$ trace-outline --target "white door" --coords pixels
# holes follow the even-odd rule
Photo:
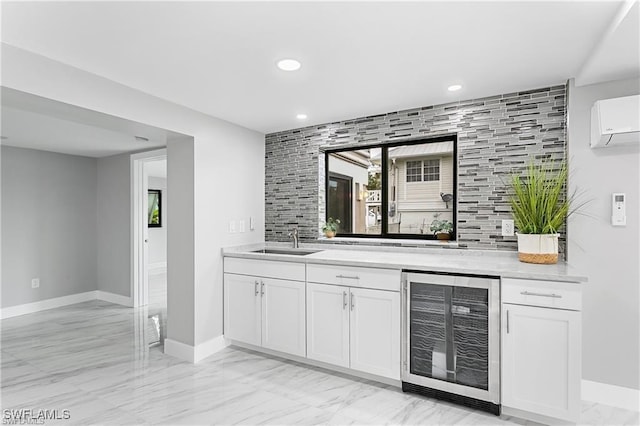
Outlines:
[[[259,346],[261,343],[261,331],[260,327],[261,319],[261,308],[260,285],[259,278],[248,276],[229,274],[224,274],[224,337],[242,342]]]
[[[348,287],[309,283],[307,287],[307,357],[316,360],[340,366],[349,367],[349,318]]]
[[[306,352],[305,331],[305,282],[261,278],[262,306],[262,346],[271,349],[304,357]]]
[[[147,169],[148,163],[147,161],[143,161],[143,174],[142,197],[142,206],[143,215],[142,219],[143,235],[142,266],[142,282],[140,288],[140,306],[146,306],[149,304],[149,300],[148,296],[149,292],[149,275],[148,271],[149,265],[149,232],[148,207],[149,209],[148,200],[148,191],[149,187],[148,182],[149,178]]]
[[[394,379],[400,379],[400,351],[401,347],[400,310],[400,294],[395,292],[355,288],[350,288],[350,366],[354,369]]]
[[[518,305],[503,304],[502,313],[502,402],[505,406],[574,422],[579,420],[581,371],[580,359],[581,341],[580,312]]]

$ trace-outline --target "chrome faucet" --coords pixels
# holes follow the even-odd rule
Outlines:
[[[298,248],[299,248],[298,229],[294,227],[293,231],[289,232],[288,236],[293,239],[293,248],[297,249]]]

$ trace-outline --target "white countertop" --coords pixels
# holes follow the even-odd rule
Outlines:
[[[486,251],[461,249],[417,248],[402,248],[349,246],[339,247],[323,244],[301,244],[300,249],[321,250],[315,253],[302,256],[298,255],[256,253],[251,251],[266,248],[287,248],[291,245],[278,243],[269,243],[223,249],[223,256],[241,258],[285,261],[309,264],[330,264],[350,266],[362,266],[372,268],[382,268],[497,276],[505,278],[514,278],[548,280],[579,283],[587,281],[587,277],[581,274],[564,261],[553,265],[539,265],[520,262],[515,252]]]

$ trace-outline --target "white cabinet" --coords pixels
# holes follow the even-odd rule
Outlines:
[[[502,330],[502,406],[506,414],[511,409],[518,410],[518,416],[540,421],[541,417],[575,422],[579,420],[580,408],[581,362],[581,321],[579,290],[575,284],[535,281],[503,279]]]
[[[399,380],[400,374],[400,294],[395,292],[356,288],[351,288],[350,293],[350,366],[354,369]]]
[[[230,274],[224,274],[224,337],[259,346],[261,343],[261,308],[260,285],[259,278]]]
[[[262,289],[262,346],[271,349],[305,357],[305,287],[303,282],[272,279],[264,278]]]
[[[398,292],[323,284],[307,283],[307,354],[308,358],[373,374],[394,379],[400,379],[400,297]]]
[[[224,258],[224,335],[233,341],[297,356],[396,380],[400,380],[400,321],[400,270],[310,264],[254,259]]]
[[[226,338],[241,342],[299,356],[305,356],[306,347],[305,340],[305,282],[233,273],[224,273],[224,333]],[[244,270],[255,272],[251,267],[257,265],[247,260],[246,265],[238,264],[229,269],[225,263],[225,270],[239,271]],[[274,271],[278,270],[278,263],[281,267],[280,271],[290,269],[286,262],[272,262]],[[304,275],[304,264],[301,269]]]
[[[348,287],[311,283],[307,283],[307,358],[345,367],[349,367],[349,324]]]

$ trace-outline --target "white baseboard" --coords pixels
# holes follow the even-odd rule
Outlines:
[[[149,274],[153,274],[166,273],[167,269],[167,262],[158,262],[150,264],[149,264],[147,269]]]
[[[178,358],[191,363],[196,363],[205,358],[221,350],[227,346],[227,344],[223,336],[219,336],[199,345],[193,346],[189,345],[167,338],[164,340],[164,350],[165,354]]]
[[[575,426],[579,423],[579,419],[576,419],[572,421],[559,419],[546,416],[536,413],[513,408],[502,405],[501,410],[501,417],[506,416],[512,417],[533,422],[536,424],[559,426]],[[578,411],[577,416],[579,418],[580,414]],[[528,422],[524,424],[530,424]]]
[[[640,390],[586,380],[582,380],[582,400],[589,401],[633,411],[640,411]]]
[[[108,302],[125,306],[132,307],[133,305],[132,301],[130,297],[120,295],[104,291],[98,290],[96,292],[96,299]]]
[[[218,352],[228,346],[227,342],[224,338],[224,336],[219,336],[196,346],[194,353],[194,362],[198,362]]]
[[[87,292],[70,295],[19,305],[3,308],[0,314],[0,318],[4,319],[51,309],[78,303],[94,300],[96,299],[96,290]]]
[[[194,347],[165,337],[164,344],[164,353],[179,359],[192,363],[194,362]]]
[[[273,350],[262,347],[240,342],[230,339],[226,339],[227,345],[248,349],[269,356],[273,356],[286,359],[313,366],[318,367],[356,377],[390,385],[398,388],[402,388],[402,381],[359,371],[347,367],[343,367],[315,360],[298,355],[294,355]]]

